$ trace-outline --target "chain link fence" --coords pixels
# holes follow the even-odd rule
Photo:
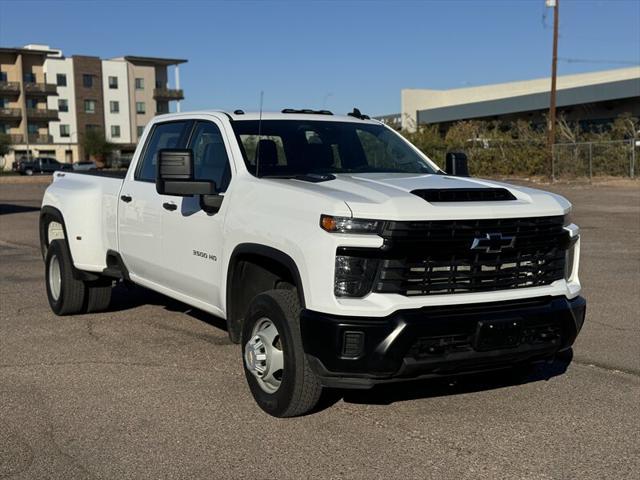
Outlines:
[[[553,158],[552,175],[554,179],[568,179],[582,177],[592,178],[599,176],[618,176],[634,178],[636,174],[640,142],[636,140],[622,140],[614,141],[567,143],[555,144],[553,150]]]
[[[563,143],[555,144],[553,150],[553,160],[551,166],[549,160],[549,152],[545,143],[538,142],[516,141],[475,140],[462,147],[454,148],[450,147],[432,146],[423,149],[429,157],[444,169],[446,152],[451,150],[462,151],[468,156],[470,172],[475,176],[542,176],[547,177],[551,174],[555,180],[590,179],[606,176],[635,177],[639,171],[638,162],[640,158],[640,141],[634,140]]]

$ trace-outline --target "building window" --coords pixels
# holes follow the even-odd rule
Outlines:
[[[59,112],[68,112],[68,100],[66,99],[58,99],[58,108]]]
[[[85,130],[88,132],[91,131],[99,131],[100,129],[100,125],[90,124],[86,124],[85,126]]]
[[[145,114],[146,112],[146,107],[144,102],[136,102],[136,113],[139,114]]]
[[[30,72],[31,73],[25,73],[23,78],[25,83],[35,83],[36,81],[36,77],[34,73]]]
[[[66,87],[67,85],[67,79],[66,74],[62,74],[58,73],[60,74],[56,74],[56,84],[57,86]]]
[[[27,129],[29,134],[32,135],[37,135],[39,132],[39,126],[36,124],[28,124]]]
[[[144,130],[144,126],[137,126],[137,135],[139,139],[143,134]]]
[[[118,125],[112,125],[111,128],[111,137],[114,138],[119,138],[120,136],[120,126]]]
[[[83,86],[87,88],[92,88],[93,86],[93,75],[87,74],[83,74]]]
[[[144,78],[135,78],[135,89],[140,90],[144,89]]]
[[[117,101],[110,101],[110,113],[119,113],[119,102]]]
[[[63,137],[70,137],[70,126],[66,124],[60,124],[60,136]]]
[[[8,81],[7,72],[4,72],[0,71],[0,82],[6,82]]]
[[[38,107],[38,103],[39,103],[38,99],[34,98],[28,98],[27,97],[26,102],[27,109],[37,109]]]
[[[115,76],[109,76],[108,78],[109,88],[112,89],[117,89],[118,87],[118,78]]]
[[[84,112],[87,113],[95,113],[96,107],[96,101],[94,100],[84,100]]]
[[[4,108],[6,107],[7,103],[5,98],[0,97],[0,108]]]

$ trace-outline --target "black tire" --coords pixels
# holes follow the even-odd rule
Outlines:
[[[246,378],[255,401],[267,413],[276,417],[292,417],[302,415],[311,411],[316,407],[322,392],[322,386],[310,367],[303,349],[300,331],[300,314],[301,308],[296,290],[270,290],[255,297],[251,303],[242,328],[242,359]],[[257,321],[268,318],[278,330],[284,358],[280,387],[274,392],[270,393],[262,388],[258,380],[245,364],[245,352]]]
[[[95,282],[86,283],[87,293],[87,299],[86,312],[91,313],[100,312],[106,310],[110,304],[112,291],[112,280],[108,279],[102,279]]]
[[[53,240],[49,246],[45,261],[45,281],[48,300],[51,308],[54,313],[61,316],[82,313],[86,294],[86,288],[84,282],[73,277],[73,267],[67,245],[63,240]],[[59,278],[59,288],[55,293],[52,285],[54,276]],[[59,277],[56,272],[55,269],[59,269]],[[54,269],[53,273],[50,271]]]
[[[25,175],[30,176],[32,176],[34,173],[35,172],[31,169],[26,169],[25,171]]]

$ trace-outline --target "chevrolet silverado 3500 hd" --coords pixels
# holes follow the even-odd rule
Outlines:
[[[578,276],[579,228],[570,222],[571,203],[555,194],[465,176],[465,157],[453,158],[446,173],[395,131],[363,115],[335,116],[328,111],[290,110],[260,114],[214,111],[158,115],[146,128],[126,175],[58,172],[44,195],[40,220],[41,251],[45,260],[47,296],[52,310],[60,316],[107,309],[114,280],[133,282],[225,319],[231,341],[241,344],[242,360],[250,389],[258,405],[271,415],[283,417],[303,414],[315,408],[323,387],[367,388],[379,383],[516,366],[550,358],[571,347],[584,321],[585,305]]]

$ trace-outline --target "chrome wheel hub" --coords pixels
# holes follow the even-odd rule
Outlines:
[[[48,276],[50,291],[53,299],[57,301],[60,295],[61,285],[61,278],[60,263],[56,254],[51,257],[49,268],[49,276]]]
[[[244,350],[244,358],[246,367],[254,376],[263,390],[268,393],[273,393],[279,389],[282,380],[283,368],[283,353],[279,333],[273,322],[267,318],[261,318],[254,326],[250,340],[246,344]]]

